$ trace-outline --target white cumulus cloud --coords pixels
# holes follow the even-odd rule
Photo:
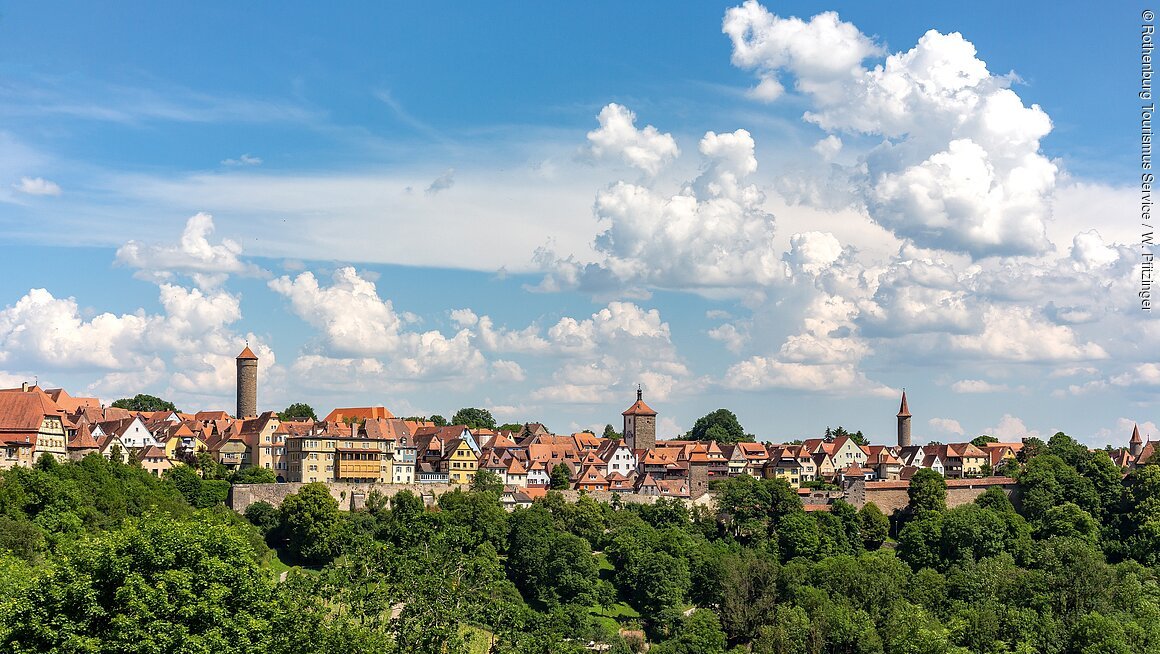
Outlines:
[[[675,140],[670,133],[660,133],[652,124],[638,130],[635,125],[636,115],[626,107],[612,102],[603,108],[597,117],[601,128],[589,132],[587,136],[592,154],[597,157],[619,157],[625,162],[651,175],[657,174],[661,168],[679,156],[680,152]]]

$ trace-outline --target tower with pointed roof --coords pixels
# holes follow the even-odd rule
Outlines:
[[[237,399],[237,418],[248,418],[257,416],[257,394],[258,358],[248,346],[236,357],[237,379],[236,389]]]
[[[911,445],[911,420],[912,416],[908,408],[905,390],[903,390],[900,409],[897,415],[897,439],[899,447],[907,447]]]
[[[638,385],[636,402],[622,413],[624,420],[623,436],[626,444],[631,450],[648,449],[655,449],[656,437],[656,412],[643,402],[641,389]]]
[[[1134,458],[1138,459],[1142,453],[1144,445],[1144,441],[1139,432],[1138,425],[1134,425],[1133,433],[1132,434],[1129,445],[1129,452]]]

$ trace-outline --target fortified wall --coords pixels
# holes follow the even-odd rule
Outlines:
[[[860,509],[868,502],[872,502],[888,516],[894,511],[907,507],[909,499],[908,495],[909,481],[875,481],[855,480],[846,493],[846,501]],[[1016,481],[1010,477],[986,477],[975,479],[947,479],[947,507],[952,508],[971,503],[990,487],[999,485],[1012,500],[1016,489]]]
[[[444,484],[402,484],[346,483],[330,482],[325,484],[341,510],[358,510],[364,508],[371,493],[376,492],[388,500],[405,489],[419,497],[428,505],[433,505],[438,496],[458,488],[466,490],[465,486]],[[274,484],[244,484],[232,486],[226,502],[230,508],[242,514],[251,503],[262,501],[278,507],[286,497],[298,492],[306,483],[278,483]],[[650,504],[658,500],[658,496],[615,493],[604,491],[588,491],[566,490],[561,492],[566,501],[576,502],[583,493],[598,502],[612,502],[615,496],[624,504]],[[685,499],[685,504],[691,508],[698,505],[712,508],[714,504],[713,494],[709,493],[694,500]]]

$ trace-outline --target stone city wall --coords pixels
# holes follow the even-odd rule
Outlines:
[[[847,491],[846,501],[859,508],[872,501],[887,515],[906,507],[909,500],[907,491],[909,487],[909,481],[870,481],[856,480]],[[952,508],[970,503],[992,486],[1000,486],[1013,502],[1016,489],[1015,479],[1008,477],[987,477],[976,479],[947,479],[947,507]]]
[[[458,488],[467,489],[463,486],[444,484],[388,484],[328,482],[327,486],[342,510],[357,510],[363,508],[371,492],[377,492],[388,500],[397,493],[407,490],[422,498],[426,504],[432,505],[438,496]],[[287,496],[296,493],[307,484],[301,483],[278,483],[274,484],[245,484],[232,486],[227,501],[229,507],[241,514],[252,503],[263,501],[278,507]],[[621,503],[644,504],[654,503],[658,497],[628,493],[622,494],[603,491],[585,491],[568,490],[560,492],[567,501],[574,502],[584,493],[598,502],[612,502],[613,496],[619,495]],[[695,500],[684,500],[690,508],[697,505],[713,508],[713,494],[706,494]]]

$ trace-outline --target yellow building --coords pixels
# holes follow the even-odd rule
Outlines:
[[[456,439],[447,443],[444,453],[446,459],[448,476],[451,483],[468,484],[473,480],[478,467],[478,457],[466,440]]]

